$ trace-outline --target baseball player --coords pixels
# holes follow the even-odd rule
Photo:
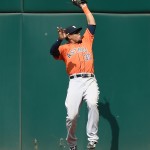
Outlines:
[[[99,139],[98,135],[98,131],[99,113],[97,105],[98,104],[99,92],[97,81],[94,74],[94,68],[92,47],[96,25],[94,17],[89,9],[85,0],[73,0],[72,2],[83,10],[87,20],[87,27],[82,37],[80,34],[81,29],[82,31],[82,27],[70,26],[64,29],[58,26],[58,38],[56,42],[52,46],[50,50],[50,54],[57,60],[63,60],[66,66],[66,70],[69,76],[69,84],[65,104],[67,112],[66,123],[67,131],[67,135],[66,139],[69,146],[71,150],[77,150],[77,139],[75,133],[76,125],[80,107],[83,101],[87,102],[88,114],[88,118],[86,130],[88,139],[87,149],[91,149],[94,150]],[[65,39],[67,42],[64,44],[60,43]]]

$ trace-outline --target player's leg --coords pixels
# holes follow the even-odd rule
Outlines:
[[[100,91],[99,90],[96,79],[94,78],[93,77],[91,84],[88,84],[88,87],[85,93],[86,96],[85,97],[87,103],[88,109],[88,113],[87,130],[87,134],[89,143],[88,146],[90,150],[90,146],[94,148],[95,147],[97,142],[98,142],[99,137],[98,136],[98,130],[99,114],[98,107],[97,107],[99,96]]]
[[[80,89],[81,85],[80,87],[81,82],[75,82],[79,79],[72,79],[71,81],[70,79],[68,90],[66,99],[65,104],[67,110],[66,125],[68,131],[66,140],[67,140],[68,143],[70,147],[73,147],[77,145],[77,139],[75,135],[76,125],[77,120],[80,106],[82,101],[82,89]]]

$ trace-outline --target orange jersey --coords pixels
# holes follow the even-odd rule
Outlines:
[[[60,55],[58,59],[63,60],[65,62],[66,66],[66,70],[69,76],[70,75],[78,73],[94,73],[94,64],[92,46],[94,38],[94,34],[93,36],[87,28],[83,36],[82,43],[76,43],[74,44],[70,43],[59,46],[59,49]]]

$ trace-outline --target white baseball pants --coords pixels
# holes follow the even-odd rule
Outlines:
[[[66,125],[68,133],[67,132],[67,137],[66,139],[69,145],[69,146],[73,146],[77,145],[77,139],[75,135],[76,124],[80,107],[80,106],[83,100],[84,101],[87,103],[88,113],[88,119],[86,129],[88,140],[89,141],[93,141],[97,142],[99,138],[97,134],[98,134],[98,128],[99,116],[99,112],[97,106],[98,101],[99,97],[99,93],[100,93],[97,82],[95,77],[89,77],[85,78],[79,77],[78,78],[70,79],[65,104],[67,110]]]

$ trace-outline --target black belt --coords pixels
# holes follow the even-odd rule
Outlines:
[[[78,74],[74,75],[71,75],[70,78],[71,79],[80,77],[85,78],[90,77],[94,77],[96,75],[92,74]]]

